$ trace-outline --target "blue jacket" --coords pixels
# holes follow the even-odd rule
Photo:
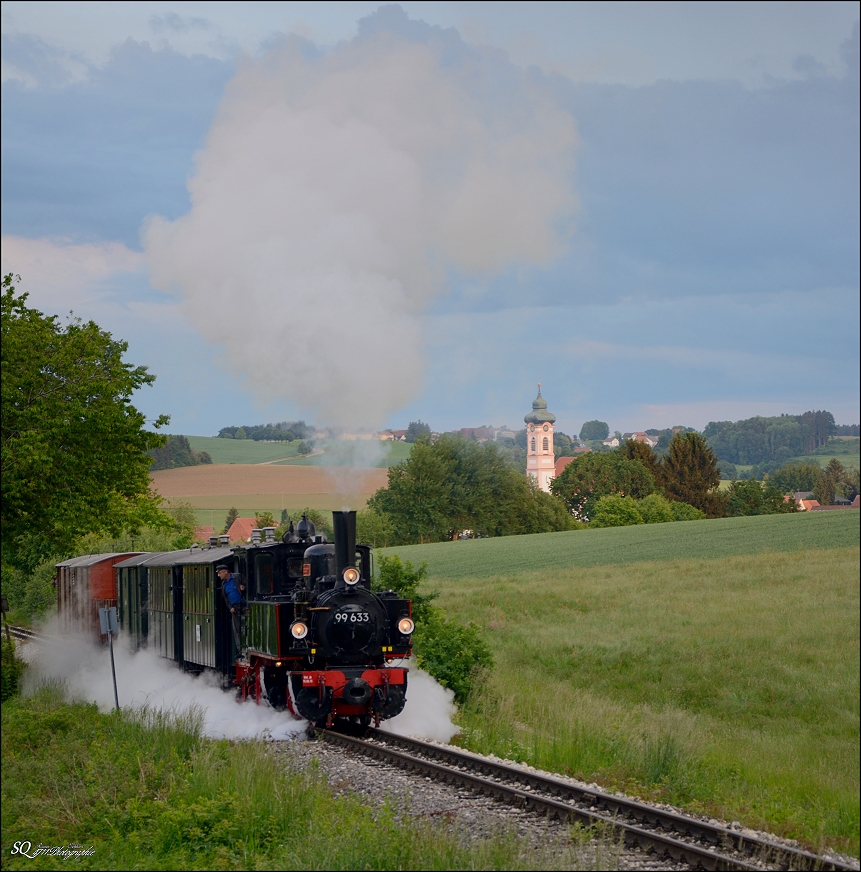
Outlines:
[[[241,605],[242,597],[232,573],[229,577],[224,583],[223,588],[224,593],[227,598],[230,607],[236,607]]]

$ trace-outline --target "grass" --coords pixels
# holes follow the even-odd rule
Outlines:
[[[197,524],[217,527],[219,531],[223,525],[230,507],[236,507],[240,517],[254,517],[256,513],[268,511],[279,521],[282,509],[286,509],[291,515],[308,508],[329,512],[340,508],[340,496],[329,494],[284,494],[282,499],[279,495],[267,494],[253,495],[241,494],[211,497],[191,496],[183,498],[194,506]],[[370,494],[350,496],[350,508],[363,509]]]
[[[429,558],[431,586],[440,591],[439,604],[451,615],[483,625],[497,664],[481,681],[482,693],[461,712],[462,745],[492,753],[795,838],[813,849],[829,847],[859,854],[859,642],[858,513],[848,511],[806,516],[774,516],[670,524],[396,549],[409,560]]]
[[[197,436],[187,436],[191,448],[196,451],[207,451],[215,464],[249,464],[276,462],[276,464],[319,466],[332,464],[334,455],[339,465],[355,465],[385,468],[408,458],[412,445],[408,443],[392,442],[370,445],[365,442],[321,443],[318,447],[324,453],[301,457],[297,453],[300,441],[286,442],[268,442]],[[365,456],[371,456],[372,460],[365,462],[361,459]],[[357,462],[353,462],[354,454]]]
[[[414,563],[427,562],[430,577],[451,579],[474,578],[614,564],[626,565],[646,561],[662,561],[683,558],[713,558],[769,552],[790,552],[857,545],[859,540],[859,511],[841,511],[732,518],[586,530],[406,546],[383,550],[384,554],[396,554]]]
[[[250,440],[239,440],[214,437],[187,436],[191,448],[196,451],[207,451],[215,464],[244,463],[263,463],[296,455],[299,444],[298,440],[291,442],[266,442]]]
[[[573,831],[571,841],[536,849],[518,842],[513,831],[488,840],[471,842],[443,824],[416,820],[386,804],[370,809],[353,797],[333,798],[315,769],[301,771],[261,742],[226,743],[200,737],[200,712],[164,713],[149,710],[102,714],[92,705],[66,704],[56,688],[44,688],[36,697],[2,704],[2,835],[7,869],[85,868],[92,869],[474,869],[595,868],[580,846],[584,840]],[[47,855],[30,858],[10,853],[13,844],[27,839],[33,847],[79,845],[93,853],[68,859]],[[607,850],[603,868],[613,868],[614,853]]]

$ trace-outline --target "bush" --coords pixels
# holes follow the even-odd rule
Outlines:
[[[605,496],[598,500],[591,519],[590,527],[614,527],[643,524],[644,521],[638,510],[636,501],[632,497]]]
[[[705,513],[691,505],[683,502],[673,501],[670,504],[672,509],[675,521],[680,521],[701,520],[707,517]]]
[[[392,520],[387,513],[370,508],[357,512],[357,542],[369,544],[375,548],[383,548],[394,543],[394,530]]]
[[[15,641],[2,637],[2,656],[0,656],[0,684],[2,688],[0,692],[0,701],[4,702],[18,693],[20,678],[27,665],[16,656]]]
[[[379,558],[378,575],[373,581],[372,589],[376,591],[395,590],[401,597],[412,600],[412,614],[417,626],[412,640],[417,665],[454,692],[456,701],[462,705],[467,699],[477,672],[483,668],[490,668],[493,662],[490,650],[482,637],[480,628],[472,623],[466,625],[447,619],[443,611],[430,603],[439,595],[435,592],[420,593],[418,587],[426,577],[428,567],[423,563],[416,567],[409,561],[403,561],[397,556]]]
[[[452,690],[458,703],[463,704],[469,697],[475,677],[480,669],[491,667],[493,660],[490,650],[482,637],[480,628],[472,623],[465,625],[446,619],[441,609],[432,606],[427,609],[425,619],[421,624],[417,623],[414,638],[416,664],[429,673],[444,686]]]
[[[50,558],[40,563],[31,573],[21,569],[4,566],[2,572],[3,592],[7,597],[12,612],[17,616],[13,619],[27,622],[40,617],[56,608],[57,593],[53,583],[57,558]]]
[[[657,523],[672,522],[676,520],[673,511],[671,502],[664,497],[658,494],[652,494],[636,502],[637,509],[643,520],[646,524]]]

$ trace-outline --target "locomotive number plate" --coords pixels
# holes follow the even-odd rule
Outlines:
[[[366,623],[370,621],[370,614],[367,612],[340,612],[335,614],[334,618],[336,623]]]

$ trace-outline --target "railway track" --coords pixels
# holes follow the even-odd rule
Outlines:
[[[708,870],[753,870],[776,869],[807,870],[858,870],[853,866],[830,857],[824,857],[635,801],[572,784],[562,779],[550,777],[443,746],[372,730],[362,739],[324,729],[320,734],[324,740],[361,754],[440,781],[465,787],[473,791],[536,813],[591,827],[611,828],[622,833],[626,844]]]
[[[4,624],[0,632],[7,633],[17,640],[22,641],[47,641],[48,637],[42,634],[32,630],[14,625],[8,625]]]

